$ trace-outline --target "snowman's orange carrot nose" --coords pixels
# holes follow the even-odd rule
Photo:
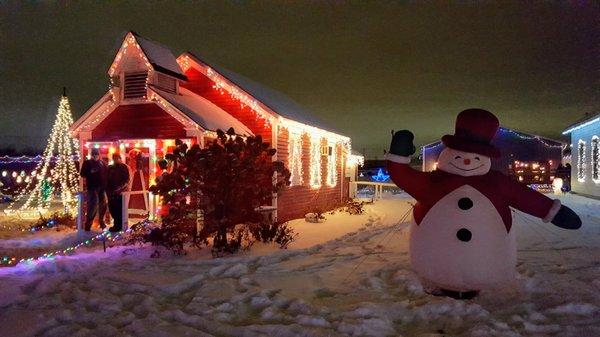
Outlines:
[[[471,159],[466,158],[468,159],[464,159],[463,161],[465,165],[469,165],[471,161],[469,160]]]

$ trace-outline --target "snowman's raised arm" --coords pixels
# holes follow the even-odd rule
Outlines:
[[[409,166],[410,156],[415,153],[416,149],[413,143],[414,136],[409,130],[402,130],[394,133],[389,152],[385,156],[387,163],[387,169],[393,182],[398,186],[416,199],[421,199],[428,191],[431,183],[429,173],[416,170]]]
[[[387,161],[387,170],[393,182],[399,187],[417,200],[422,199],[430,189],[431,185],[430,178],[430,173],[419,171],[410,167],[410,157],[400,156],[388,153],[384,156]]]

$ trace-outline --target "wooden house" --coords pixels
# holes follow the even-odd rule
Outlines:
[[[304,216],[307,212],[329,210],[344,203],[348,195],[347,159],[351,150],[350,138],[328,127],[284,95],[237,74],[210,63],[192,52],[186,52],[177,57],[165,46],[141,37],[133,32],[128,32],[108,71],[110,82],[109,90],[71,127],[72,136],[79,138],[82,154],[86,157],[90,148],[97,147],[106,158],[112,153],[126,154],[133,150],[141,152],[143,156],[141,183],[133,190],[145,191],[161,171],[155,163],[173,148],[175,138],[202,146],[209,140],[215,138],[217,129],[226,130],[232,126],[238,135],[260,135],[278,151],[273,159],[283,161],[291,172],[291,185],[274,197],[271,206],[278,220],[283,221]]]

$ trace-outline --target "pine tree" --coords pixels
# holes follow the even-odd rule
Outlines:
[[[15,212],[24,214],[43,211],[48,209],[52,200],[49,196],[58,191],[60,195],[63,208],[66,213],[74,213],[77,202],[75,196],[78,189],[78,172],[74,162],[80,156],[78,141],[70,137],[69,128],[73,123],[69,101],[64,91],[59,104],[57,114],[42,159],[35,170],[36,175],[21,192],[7,210],[9,212]],[[24,201],[18,209],[12,208]],[[50,168],[54,158],[55,166]]]

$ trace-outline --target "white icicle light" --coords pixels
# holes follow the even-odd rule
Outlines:
[[[585,154],[586,146],[586,142],[580,139],[578,142],[578,146],[577,171],[577,180],[580,182],[585,182],[586,177],[585,173],[586,169],[586,158]]]
[[[321,142],[321,138],[316,138],[318,137],[312,138],[311,136],[310,142],[311,140],[310,149],[310,186],[313,188],[320,188],[321,186]]]
[[[336,143],[330,142],[328,142],[328,146],[331,147],[331,155],[328,156],[327,167],[327,176],[326,180],[328,186],[333,187],[337,184],[337,150]]]
[[[302,152],[302,135],[300,134],[289,132],[288,149],[288,164],[289,170],[291,174],[290,179],[292,186],[301,185],[303,184]]]
[[[591,163],[592,179],[596,184],[600,184],[600,147],[599,149],[600,143],[600,138],[596,135],[591,138]]]

